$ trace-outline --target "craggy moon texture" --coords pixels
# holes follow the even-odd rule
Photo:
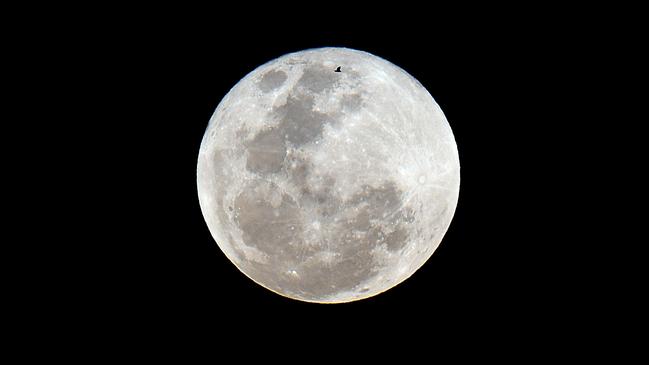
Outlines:
[[[364,52],[342,48],[320,48],[288,54],[263,65],[244,77],[222,100],[208,125],[199,153],[197,176],[200,205],[211,234],[227,257],[247,276],[264,287],[284,296],[305,301],[327,303],[347,302],[376,295],[402,282],[424,264],[438,246],[449,225],[457,205],[460,177],[457,147],[450,127],[438,105],[420,83],[400,68],[380,58]]]

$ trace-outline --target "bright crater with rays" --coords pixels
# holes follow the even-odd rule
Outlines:
[[[449,226],[457,204],[460,178],[458,152],[452,132],[440,108],[423,86],[403,70],[387,61],[364,52],[342,48],[322,48],[288,54],[259,67],[236,84],[218,106],[206,130],[199,153],[197,176],[199,200],[209,229],[220,248],[239,270],[260,285],[282,295],[299,300],[328,303],[346,302],[370,297],[391,288],[409,277],[428,260],[440,243]]]

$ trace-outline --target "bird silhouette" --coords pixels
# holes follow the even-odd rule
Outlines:
[[[336,72],[341,72],[341,68],[339,65],[335,71]]]

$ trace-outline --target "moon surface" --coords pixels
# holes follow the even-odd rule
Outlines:
[[[422,85],[402,69],[383,59],[365,52],[343,48],[321,48],[287,54],[257,68],[235,85],[217,107],[203,138],[198,158],[197,177],[200,205],[209,229],[220,248],[236,267],[256,283],[283,296],[308,302],[331,303],[349,302],[373,296],[391,288],[408,278],[428,260],[440,243],[451,222],[458,201],[460,170],[457,147],[450,127],[440,108]]]

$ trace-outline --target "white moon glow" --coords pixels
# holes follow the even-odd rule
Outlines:
[[[210,231],[220,248],[239,270],[260,285],[279,294],[298,300],[326,303],[348,302],[376,295],[402,282],[423,265],[438,246],[450,223],[457,204],[460,178],[457,147],[450,127],[439,107],[423,86],[402,69],[380,58],[364,52],[343,48],[322,48],[288,54],[259,67],[236,84],[218,106],[206,130],[199,153],[197,176],[200,205]]]

